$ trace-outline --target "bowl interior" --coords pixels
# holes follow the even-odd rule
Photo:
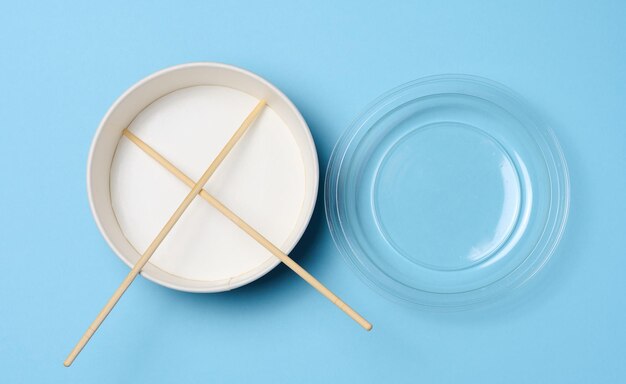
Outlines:
[[[145,227],[147,222],[140,220],[152,220],[148,211],[127,211],[137,216],[120,215],[124,208],[124,198],[120,198],[120,191],[128,191],[134,187],[130,181],[134,174],[116,172],[130,167],[124,167],[124,162],[134,162],[133,157],[126,154],[128,144],[122,136],[122,131],[127,128],[136,133],[147,133],[145,127],[150,125],[146,116],[166,99],[179,103],[191,94],[203,95],[221,89],[223,94],[236,96],[231,101],[236,103],[250,99],[252,107],[257,99],[267,100],[266,112],[259,118],[259,126],[271,126],[283,123],[299,155],[303,186],[299,186],[299,208],[288,233],[275,237],[266,235],[270,240],[279,239],[276,245],[287,253],[293,248],[306,228],[315,204],[318,181],[318,163],[314,144],[307,126],[296,108],[280,91],[263,79],[242,69],[217,63],[193,63],[169,68],[149,76],[132,87],[115,102],[103,119],[94,139],[89,158],[87,179],[89,199],[94,217],[103,235],[117,255],[129,266],[135,263],[144,249],[136,234],[130,233],[129,229]],[[232,289],[259,278],[278,264],[278,260],[261,248],[253,251],[264,254],[253,267],[221,279],[203,279],[201,273],[172,273],[164,256],[155,255],[142,271],[142,275],[162,285],[181,290],[197,292],[212,292]],[[229,207],[245,219],[256,220],[261,226],[255,228],[264,235],[262,224],[273,218],[269,217],[264,220],[253,216],[259,210],[256,206],[237,205],[237,201],[246,201],[244,194],[255,194],[248,190],[221,196],[236,205]],[[159,145],[159,139],[149,143],[176,164],[176,142],[170,147]],[[178,259],[193,251],[193,245],[207,240],[201,235],[195,242],[192,235],[187,243],[180,243]],[[195,164],[196,169],[185,168],[184,161],[180,167],[194,179],[205,170],[212,158],[201,164]],[[268,169],[268,183],[272,177],[288,178],[293,176]],[[151,116],[154,122],[164,121],[168,114],[158,111]],[[177,121],[175,137],[181,137],[186,121]],[[224,184],[228,183],[227,177],[219,175],[219,169],[214,176]],[[154,184],[152,192],[163,194],[165,189]],[[181,145],[195,144],[192,136],[190,141],[181,139]],[[218,111],[226,115],[235,108],[223,108]],[[227,254],[213,255],[213,257],[223,257],[225,262],[230,261]],[[215,223],[215,230],[222,230],[225,224]],[[228,158],[223,165],[227,174],[229,167]],[[220,183],[212,186],[219,195]],[[187,155],[186,148],[180,148],[178,153]],[[164,222],[154,223],[159,230]],[[209,143],[220,148],[223,143]],[[220,212],[214,211],[211,215],[221,216]],[[237,157],[236,148],[230,156]],[[267,143],[268,147],[282,143]],[[240,146],[245,147],[244,137]],[[171,183],[179,183],[174,178]],[[178,201],[169,214],[176,208]]]

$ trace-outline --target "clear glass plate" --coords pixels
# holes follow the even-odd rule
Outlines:
[[[352,124],[336,145],[331,157],[326,177],[325,200],[328,223],[334,240],[351,265],[374,286],[393,297],[434,309],[461,308],[493,300],[532,277],[543,266],[555,249],[566,223],[569,201],[569,182],[565,159],[554,135],[511,90],[486,79],[463,75],[445,75],[425,78],[401,86],[380,97]]]

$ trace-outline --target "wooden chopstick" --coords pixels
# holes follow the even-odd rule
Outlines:
[[[323,285],[309,273],[247,223],[205,190],[201,189],[199,193],[202,198],[208,202],[260,244],[296,273],[365,329],[369,331],[373,326],[359,314]],[[156,151],[140,139],[127,129],[122,133],[126,137],[146,153],[188,186],[193,187],[196,183]]]
[[[211,164],[179,206],[165,225],[134,266],[93,322],[89,327],[65,360],[64,365],[69,367],[108,315],[124,293],[137,276],[161,243],[194,199],[202,189],[210,177],[261,112],[266,104],[265,100],[261,100],[246,118]]]

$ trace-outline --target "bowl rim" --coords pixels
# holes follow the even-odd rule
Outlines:
[[[298,122],[303,127],[307,143],[310,147],[312,156],[311,182],[313,189],[304,219],[301,226],[294,236],[294,241],[284,253],[289,254],[301,239],[309,224],[315,208],[319,190],[319,161],[315,144],[309,127],[298,109],[286,95],[270,82],[255,73],[234,65],[219,62],[199,61],[174,65],[156,71],[136,82],[116,98],[100,121],[91,143],[88,155],[86,173],[87,195],[91,212],[99,231],[109,246],[114,252],[128,267],[132,268],[134,264],[130,262],[118,248],[108,235],[98,214],[94,203],[91,182],[92,176],[93,161],[96,145],[101,136],[105,126],[111,115],[130,94],[143,85],[165,74],[189,68],[202,67],[219,68],[238,72],[255,80],[264,85],[280,98],[291,111]],[[157,284],[180,291],[196,293],[210,293],[228,291],[248,284],[264,276],[279,264],[280,260],[274,256],[274,260],[270,263],[265,262],[267,267],[230,285],[225,289],[206,287],[187,286],[163,280],[143,270],[139,273],[145,278]],[[192,280],[192,279],[180,278],[184,280]]]

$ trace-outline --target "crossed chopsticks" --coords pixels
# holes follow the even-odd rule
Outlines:
[[[127,129],[122,134],[130,140],[151,157],[192,189],[179,206],[134,266],[110,299],[86,331],[65,360],[64,365],[69,367],[99,327],[133,281],[197,195],[199,195],[259,243],[354,320],[366,330],[371,330],[372,325],[288,256],[205,190],[204,186],[235,145],[260,114],[266,105],[266,100],[261,100],[246,118],[197,182],[187,176],[162,156]]]

